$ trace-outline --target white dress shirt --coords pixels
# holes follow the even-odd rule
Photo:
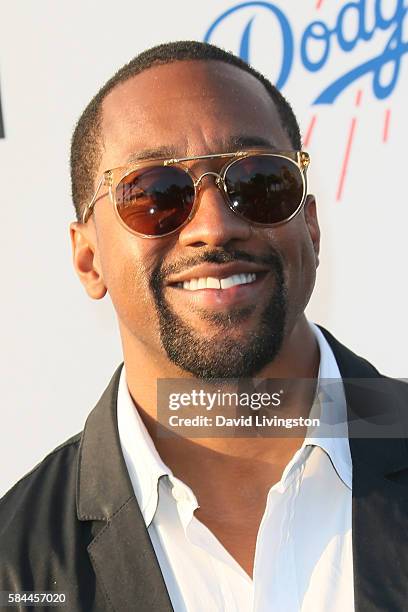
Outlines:
[[[176,477],[161,459],[129,393],[123,367],[119,386],[117,410],[119,436],[124,457],[134,490],[165,580],[175,612],[354,612],[352,542],[351,538],[352,466],[348,437],[313,438],[308,436],[284,469],[280,481],[271,487],[257,537],[253,575],[252,580],[210,530],[193,515],[199,504],[192,489]],[[332,350],[318,327],[311,324],[320,348],[319,379],[342,379]],[[330,411],[329,420],[347,423],[344,390],[337,394],[336,401],[325,402],[318,388],[316,395],[320,400],[321,420]]]

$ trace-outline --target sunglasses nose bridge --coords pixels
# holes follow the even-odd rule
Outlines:
[[[202,180],[205,176],[214,176],[215,178],[215,183],[219,188],[223,187],[224,182],[222,176],[215,172],[209,171],[204,173],[199,177],[195,180],[194,185],[198,189]]]

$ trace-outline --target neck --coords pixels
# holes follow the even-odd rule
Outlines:
[[[274,457],[281,456],[283,448],[293,448],[293,438],[273,438],[273,445],[270,438],[188,438],[176,437],[166,438],[158,435],[157,424],[157,380],[169,378],[194,378],[189,374],[184,372],[159,354],[148,353],[144,346],[135,342],[122,327],[121,331],[128,388],[141,416],[163,459],[171,468],[178,455],[203,455],[206,448],[225,458],[229,457],[242,460],[261,456],[268,461],[274,461]],[[317,379],[319,367],[319,350],[316,340],[304,314],[285,338],[279,354],[272,363],[268,364],[256,377],[262,379]],[[314,394],[313,384],[299,387],[294,398],[294,413],[298,416],[307,416],[310,410]],[[208,459],[215,458],[210,452]]]

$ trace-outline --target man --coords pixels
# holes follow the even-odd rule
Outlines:
[[[403,429],[400,437],[227,437],[159,436],[156,387],[161,379],[224,381],[225,389],[233,379],[307,379],[316,382],[294,397],[298,415],[307,417],[318,401],[322,413],[340,423],[385,414],[387,423],[394,423],[407,398],[404,384],[382,378],[373,366],[344,347],[326,331],[308,322],[304,313],[315,282],[320,240],[315,201],[306,191],[307,154],[302,153],[299,129],[290,105],[265,78],[237,58],[213,46],[196,42],[180,42],[149,49],[120,70],[91,101],[78,123],[72,142],[72,181],[77,220],[71,227],[74,267],[90,298],[101,299],[108,291],[117,314],[125,359],[86,422],[84,431],[58,447],[4,497],[0,505],[0,589],[10,592],[25,591],[64,593],[69,611],[170,611],[344,611],[406,610],[408,598],[407,525],[408,511],[408,452]],[[318,400],[322,379],[344,380],[333,403]],[[351,378],[382,380],[386,388],[382,396],[346,382]]]

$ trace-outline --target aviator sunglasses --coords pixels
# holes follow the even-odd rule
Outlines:
[[[87,222],[97,201],[107,194],[97,197],[102,185],[109,187],[109,195],[120,223],[133,234],[147,238],[157,238],[167,236],[181,229],[192,219],[198,207],[198,197],[204,176],[212,176],[223,195],[226,204],[232,212],[248,222],[260,226],[276,226],[287,222],[297,215],[304,205],[307,191],[306,173],[310,160],[308,153],[301,151],[279,152],[266,152],[265,149],[170,159],[151,159],[139,160],[132,164],[105,171],[100,180],[93,198],[83,212],[82,223]],[[224,159],[228,160],[218,172],[208,171],[197,177],[185,163],[200,160]]]

